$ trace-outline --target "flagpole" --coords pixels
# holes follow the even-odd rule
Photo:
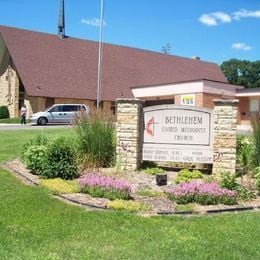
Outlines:
[[[101,100],[101,85],[102,71],[102,67],[103,49],[103,25],[104,7],[104,0],[101,0],[101,9],[100,13],[99,30],[99,42],[98,59],[98,63],[97,88],[97,109],[99,108]]]

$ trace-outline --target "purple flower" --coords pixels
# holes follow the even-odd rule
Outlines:
[[[175,187],[171,189],[167,192],[170,198],[171,198],[177,201],[189,203],[190,202],[196,202],[204,204],[211,204],[221,203],[230,204],[235,203],[236,199],[236,192],[234,191],[222,188],[216,183],[201,183],[194,181],[193,182],[187,183],[182,183]]]
[[[85,186],[92,187],[100,187],[108,189],[113,189],[121,191],[129,192],[130,193],[131,192],[131,188],[130,184],[129,184],[123,180],[117,179],[113,177],[105,176],[98,174],[94,173],[90,173],[80,177],[79,182],[82,187],[87,187]]]

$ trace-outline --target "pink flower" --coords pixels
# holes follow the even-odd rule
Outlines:
[[[117,179],[113,177],[105,176],[99,174],[93,173],[88,173],[90,174],[86,174],[81,177],[80,176],[79,182],[82,187],[87,187],[85,186],[93,187],[97,186],[109,189],[114,189],[122,191],[131,192],[131,188],[130,184],[129,184],[123,180]]]

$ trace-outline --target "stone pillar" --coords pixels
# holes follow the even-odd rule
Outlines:
[[[125,170],[134,171],[138,169],[140,165],[141,157],[141,148],[143,132],[141,128],[142,128],[142,112],[143,102],[138,99],[118,99],[117,102],[117,138],[117,148],[116,161],[117,167],[121,170]]]
[[[237,120],[238,100],[234,99],[235,100],[214,99],[214,132],[213,155],[213,171],[212,169],[213,174],[219,174],[220,172],[227,171],[231,173],[235,173],[236,167],[236,142]]]

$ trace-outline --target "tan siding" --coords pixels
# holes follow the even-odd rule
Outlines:
[[[6,71],[0,78],[0,106],[7,106],[9,110],[10,116],[11,118],[19,116],[18,106],[19,100],[19,79],[15,70],[14,70],[9,66]]]

